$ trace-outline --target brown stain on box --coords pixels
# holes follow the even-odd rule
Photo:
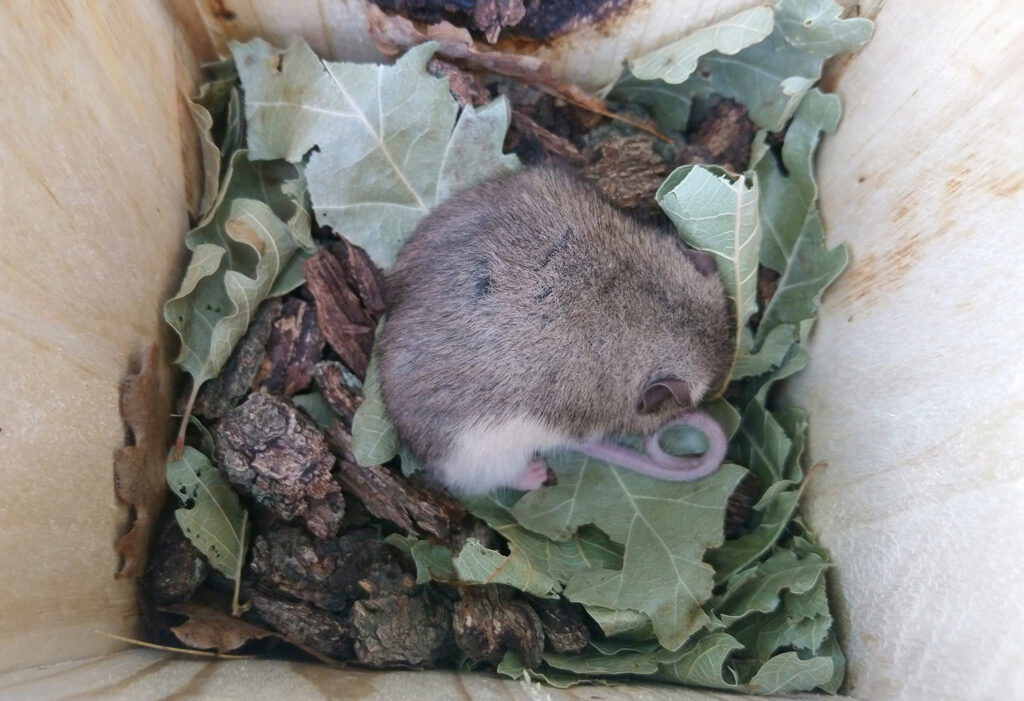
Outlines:
[[[964,215],[978,209],[978,202],[992,201],[992,196],[1003,198],[1018,196],[1024,189],[1024,171],[1007,169],[1006,163],[979,163],[968,154],[964,154],[964,162],[950,164],[931,185],[931,190],[919,187],[899,193],[892,205],[890,223],[886,228],[892,233],[891,243],[888,247],[855,257],[845,274],[839,278],[836,288],[836,304],[859,308],[871,307],[902,287],[908,274],[919,262],[926,247],[935,245],[964,221]],[[874,174],[861,175],[856,179],[859,184],[876,178]],[[856,256],[858,247],[854,240],[851,251]]]
[[[895,247],[885,251],[868,253],[861,257],[854,257],[847,271],[840,279],[837,288],[838,304],[847,307],[859,307],[872,306],[882,301],[886,296],[899,288],[907,274],[917,263],[921,256],[921,249],[927,237],[919,230],[913,230],[895,240]],[[919,204],[918,196],[913,189],[900,194],[893,205],[891,219],[893,230],[904,230],[913,219]]]
[[[1006,177],[998,179],[992,186],[992,191],[996,196],[1004,198],[1012,197],[1024,189],[1024,173],[1015,173]]]
[[[236,19],[237,15],[234,11],[229,8],[224,0],[210,0],[209,5],[212,14],[219,19],[230,22]]]

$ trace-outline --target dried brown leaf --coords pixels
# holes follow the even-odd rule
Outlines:
[[[159,343],[153,343],[145,352],[140,371],[125,380],[122,392],[120,407],[122,417],[132,433],[134,445],[127,445],[116,452],[114,464],[115,490],[120,498],[133,508],[134,521],[130,530],[118,540],[116,546],[123,558],[117,577],[138,577],[144,572],[151,534],[164,502],[166,490],[165,470],[167,431],[171,408],[171,369],[163,356]]]
[[[182,606],[160,609],[188,616],[187,621],[170,629],[181,642],[189,647],[201,650],[213,650],[219,653],[230,652],[239,648],[248,642],[278,635],[211,607],[195,604],[187,604]]]

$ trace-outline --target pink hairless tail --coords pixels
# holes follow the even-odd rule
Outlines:
[[[603,440],[595,440],[573,445],[574,449],[588,456],[605,461],[635,472],[668,481],[695,481],[715,472],[723,461],[726,451],[726,438],[719,424],[703,411],[688,411],[664,426],[646,440],[646,454]],[[692,426],[703,432],[707,439],[708,446],[704,454],[689,456],[674,456],[663,451],[659,443],[659,437],[668,428],[683,424]]]

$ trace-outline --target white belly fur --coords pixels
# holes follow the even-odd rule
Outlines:
[[[534,454],[568,443],[571,438],[536,419],[521,415],[501,420],[485,420],[471,425],[461,431],[447,456],[435,466],[444,482],[454,491],[469,494],[486,493],[498,487],[512,486],[524,471]]]

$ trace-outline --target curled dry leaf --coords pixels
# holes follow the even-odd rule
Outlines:
[[[213,650],[218,653],[230,652],[238,649],[248,642],[269,637],[278,637],[275,633],[266,630],[223,612],[206,606],[195,604],[188,604],[183,606],[167,608],[162,610],[189,616],[187,621],[170,629],[182,643],[192,648],[202,650]]]
[[[153,343],[145,353],[139,373],[128,377],[124,383],[120,406],[121,416],[132,432],[134,444],[120,448],[115,457],[114,468],[115,488],[119,497],[133,507],[135,519],[130,530],[118,540],[116,546],[123,558],[117,577],[138,577],[144,572],[151,533],[164,501],[166,491],[165,466],[167,429],[171,407],[171,372],[158,343]]]
[[[473,66],[493,73],[518,79],[525,84],[534,86],[581,108],[624,122],[653,135],[670,144],[671,140],[652,126],[610,111],[602,99],[587,93],[577,86],[560,82],[556,77],[549,63],[537,57],[493,51],[478,51],[469,32],[444,21],[424,27],[424,31],[418,30],[410,20],[400,16],[389,16],[373,4],[366,7],[371,39],[379,50],[388,55],[396,55],[412,47],[428,41],[437,41],[436,55],[451,60],[463,61]]]

